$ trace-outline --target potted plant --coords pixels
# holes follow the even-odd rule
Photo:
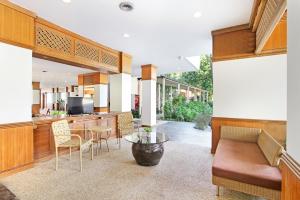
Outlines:
[[[144,130],[146,133],[147,137],[149,137],[152,131],[152,128],[150,127],[145,127]]]

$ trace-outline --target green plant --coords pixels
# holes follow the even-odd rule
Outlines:
[[[140,115],[139,110],[131,110],[133,117],[134,118],[140,118]]]
[[[165,101],[165,104],[163,108],[164,110],[164,118],[167,119],[172,119],[173,107],[172,103],[171,101],[167,101],[166,103]]]
[[[212,107],[207,103],[195,101],[191,101],[187,102],[185,97],[181,96],[179,96],[174,98],[172,102],[168,100],[165,104],[164,109],[164,118],[170,120],[184,121],[191,122],[195,120],[197,116],[201,113],[206,114],[211,117],[212,111]]]
[[[152,128],[150,127],[145,127],[144,130],[147,134],[148,133],[152,132]]]
[[[68,114],[64,111],[53,110],[53,112],[52,110],[50,114],[53,116],[63,115]]]
[[[200,113],[197,117],[195,121],[195,128],[198,129],[205,130],[208,126],[210,123],[211,119],[211,115],[206,113]]]

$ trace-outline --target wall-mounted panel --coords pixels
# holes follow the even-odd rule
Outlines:
[[[25,166],[33,163],[33,128],[32,123],[20,123],[18,124],[14,124],[0,125],[0,173],[3,172]]]
[[[262,51],[262,54],[279,53],[287,53],[287,12],[282,18],[280,22],[279,22],[266,43]]]
[[[0,0],[0,41],[19,46],[32,49],[34,48],[34,23],[35,15],[31,12],[13,4],[8,1],[4,1]]]

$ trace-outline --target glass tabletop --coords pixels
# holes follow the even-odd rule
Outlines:
[[[149,133],[143,132],[135,132],[135,133],[128,135],[125,136],[125,139],[130,142],[132,143],[147,144],[156,144],[163,143],[169,140],[168,136],[164,133],[160,132],[153,132]]]

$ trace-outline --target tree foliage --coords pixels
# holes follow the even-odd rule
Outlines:
[[[202,55],[204,56],[200,56],[200,65],[198,70],[189,72],[177,73],[172,73],[165,76],[176,80],[180,82],[184,83],[197,87],[201,88],[205,90],[209,91],[210,96],[212,95],[213,91],[213,84],[212,67],[211,56],[209,55]]]

